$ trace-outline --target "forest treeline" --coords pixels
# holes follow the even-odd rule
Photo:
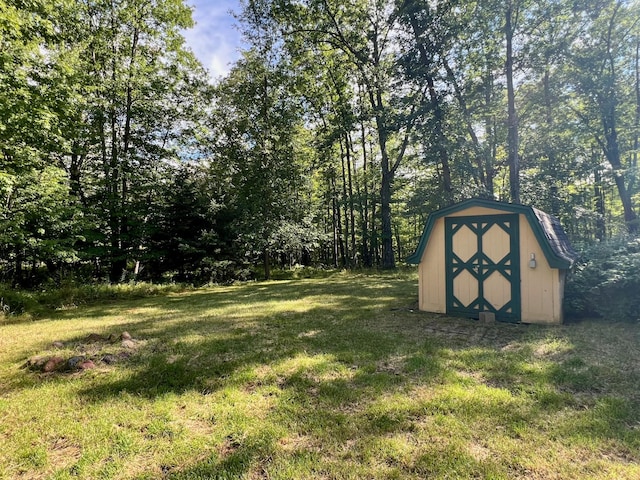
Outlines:
[[[248,47],[225,78],[212,79],[185,44],[182,33],[193,25],[191,8],[183,0],[0,0],[0,281],[26,287],[70,277],[118,282],[136,279],[206,283],[265,274],[274,266],[394,267],[413,251],[428,213],[460,200],[476,196],[529,204],[558,216],[574,243],[589,244],[638,229],[638,146],[640,134],[640,1],[629,0],[245,0],[236,18]]]

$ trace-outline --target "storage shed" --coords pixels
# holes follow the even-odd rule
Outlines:
[[[415,253],[407,261],[419,265],[419,310],[476,318],[482,313],[494,314],[498,321],[551,324],[563,322],[562,306],[566,273],[578,256],[572,248],[557,218],[532,207],[480,199],[470,199],[434,212],[429,216]]]

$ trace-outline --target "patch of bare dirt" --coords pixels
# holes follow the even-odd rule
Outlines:
[[[80,448],[76,445],[71,444],[66,438],[62,437],[55,440],[48,451],[48,457],[52,472],[53,471],[69,468],[79,460],[82,453]]]

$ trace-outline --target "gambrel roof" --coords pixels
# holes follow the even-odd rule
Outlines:
[[[406,261],[412,264],[419,264],[436,220],[472,207],[483,207],[506,212],[522,214],[527,220],[550,266],[559,269],[569,269],[578,258],[578,254],[572,248],[568,238],[557,218],[536,208],[529,206],[476,198],[467,200],[444,208],[430,214],[415,252]]]

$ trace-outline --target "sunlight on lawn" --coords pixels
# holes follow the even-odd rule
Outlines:
[[[594,346],[593,336],[607,325],[590,322],[554,327],[490,324],[415,312],[415,277],[343,276],[336,278],[279,282],[262,282],[100,304],[58,312],[40,320],[0,324],[0,473],[0,478],[161,478],[180,479],[231,478],[594,478],[640,478],[640,414],[637,399],[639,353],[637,325],[615,325],[603,335],[607,343]],[[96,366],[85,371],[42,373],[24,367],[26,360],[39,355],[88,355]],[[127,331],[134,338],[128,348],[106,338]],[[627,342],[625,352],[615,349],[617,340]]]

